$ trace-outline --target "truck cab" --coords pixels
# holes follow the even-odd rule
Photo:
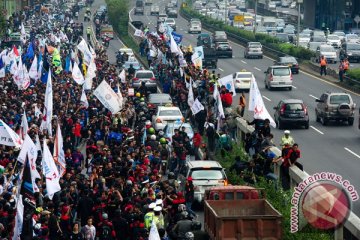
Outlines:
[[[217,51],[216,52],[215,48],[208,47],[204,47],[203,50],[204,52],[203,67],[209,68],[213,68],[216,69],[217,67],[218,58]]]
[[[212,187],[206,190],[205,193],[205,200],[234,200],[253,199],[258,199],[264,195],[264,193],[263,189],[258,189],[253,187],[247,186],[237,186],[230,185],[226,186],[220,186]]]
[[[135,15],[139,14],[144,15],[144,2],[141,0],[137,0],[136,3],[135,7],[134,14]]]

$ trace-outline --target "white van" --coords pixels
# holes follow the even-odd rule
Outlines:
[[[267,69],[268,70],[264,72],[265,74],[265,88],[269,89],[270,90],[273,88],[288,88],[289,90],[293,90],[292,89],[293,78],[291,70],[289,66],[282,66],[278,65],[280,66],[272,66]]]

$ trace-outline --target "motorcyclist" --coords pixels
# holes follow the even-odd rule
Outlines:
[[[90,41],[91,29],[89,25],[86,30],[87,37],[88,41]]]
[[[171,232],[172,236],[176,239],[183,240],[187,239],[185,237],[186,233],[191,232],[192,224],[193,222],[187,218],[188,216],[187,212],[185,211],[181,213],[181,220],[179,220],[173,228]]]
[[[210,236],[203,230],[201,230],[202,224],[201,226],[201,222],[197,221],[194,221],[192,225],[192,232],[194,236],[194,240],[209,240],[210,238]]]

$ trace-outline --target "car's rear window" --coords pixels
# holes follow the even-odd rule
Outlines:
[[[350,99],[348,95],[334,95],[330,96],[330,104],[340,104],[345,103],[350,104]]]
[[[249,47],[252,48],[261,48],[261,44],[257,44],[253,43],[254,44],[250,44]]]
[[[284,108],[288,111],[302,111],[303,109],[303,105],[300,103],[292,103],[290,104],[286,104],[286,108]]]
[[[159,116],[181,116],[181,112],[179,110],[173,109],[175,110],[162,110],[159,112]]]
[[[151,73],[147,73],[143,72],[145,73],[136,73],[136,78],[147,79],[148,78],[152,78],[153,76],[153,74]]]
[[[219,169],[214,170],[210,169],[205,169],[203,170],[196,170],[191,172],[191,177],[195,180],[219,180],[224,179],[225,176],[224,176],[223,172]]]
[[[237,78],[252,78],[252,75],[250,74],[239,74],[238,73]]]
[[[288,68],[274,68],[273,71],[273,75],[276,76],[286,76],[290,75],[290,69]]]

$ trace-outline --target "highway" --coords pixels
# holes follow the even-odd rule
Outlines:
[[[310,127],[308,130],[302,129],[291,129],[291,134],[299,145],[301,150],[301,157],[300,162],[304,165],[304,169],[310,174],[323,171],[334,172],[342,175],[344,179],[348,179],[355,187],[360,192],[360,175],[357,171],[360,166],[360,131],[358,128],[358,107],[360,103],[360,95],[337,86],[324,80],[319,77],[310,75],[303,72],[294,76],[294,86],[292,91],[282,90],[270,91],[264,88],[264,71],[273,64],[273,60],[267,57],[260,59],[243,59],[243,47],[235,43],[231,43],[233,51],[233,59],[219,59],[217,72],[224,76],[234,73],[243,69],[253,72],[256,78],[266,106],[272,116],[274,112],[273,108],[280,100],[290,98],[303,99],[308,107],[310,118]],[[357,106],[354,126],[338,125],[323,126],[315,121],[315,98],[319,97],[324,91],[339,92],[349,92]],[[182,44],[186,46],[191,45],[196,47],[196,34],[187,34],[188,25],[187,21],[179,16],[176,20],[178,33],[184,36]],[[150,16],[150,6],[145,6],[145,16],[138,15],[134,16],[132,11],[131,13],[132,20],[139,20],[150,27],[150,31],[155,31],[157,16]],[[277,129],[272,129],[277,145],[284,132]],[[355,202],[353,206],[354,211],[358,216],[360,212],[360,202]],[[244,117],[250,121],[253,117],[246,112]],[[161,0],[157,3],[162,6],[166,5],[166,0]],[[238,104],[239,94],[234,99],[233,104]],[[111,41],[111,45],[113,45],[115,41]]]

